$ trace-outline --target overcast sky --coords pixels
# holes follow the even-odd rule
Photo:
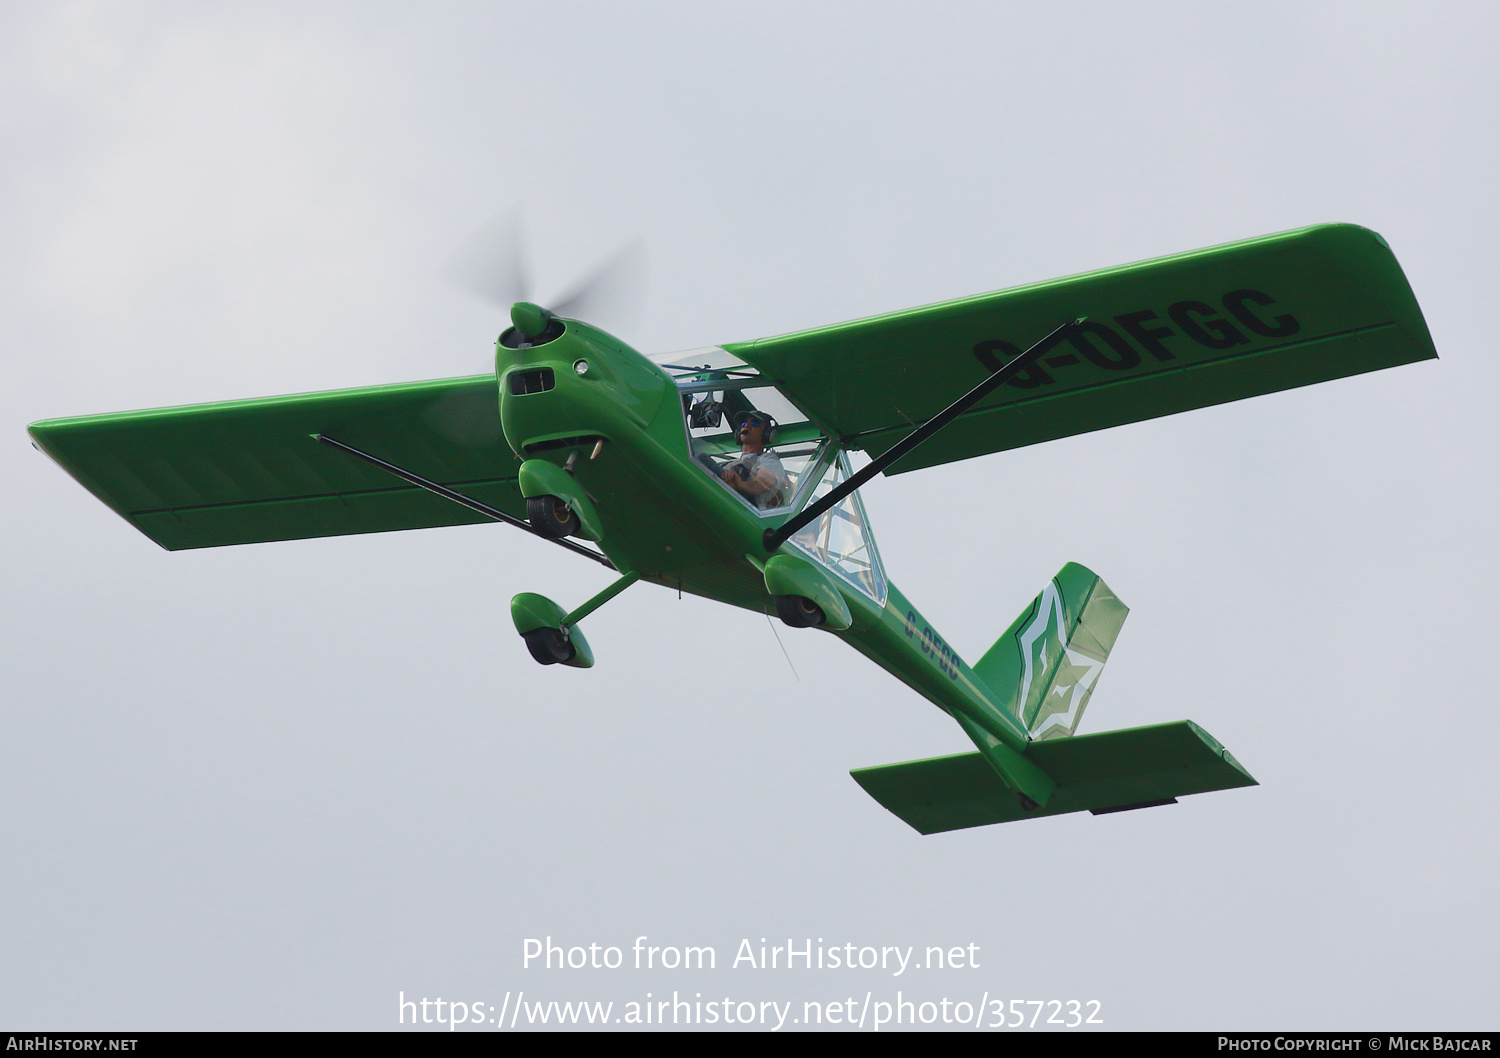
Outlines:
[[[861,3],[6,3],[0,15],[0,478],[8,499],[0,552],[0,1029],[398,1028],[398,995],[489,1006],[556,999],[630,1003],[672,994],[779,1004],[839,1001],[1095,1000],[1110,1029],[1495,1028],[1496,924],[1496,441],[1497,17],[1482,3]],[[764,617],[638,585],[587,620],[594,670],[537,667],[512,629],[509,597],[537,590],[571,607],[604,585],[602,570],[506,527],[468,527],[167,554],[133,530],[28,445],[24,425],[42,418],[487,371],[501,314],[443,281],[444,264],[484,223],[520,207],[542,296],[556,294],[633,238],[646,245],[650,291],[638,316],[608,323],[647,353],[744,340],[1326,221],[1355,221],[1385,235],[1417,293],[1442,359],[874,482],[865,497],[890,577],[972,664],[1067,560],[1089,565],[1133,608],[1090,706],[1084,731],[1192,718],[1224,743],[1263,785],[1126,815],[1060,817],[922,838],[865,796],[847,770],[969,749],[953,721],[827,634],[773,628]],[[881,947],[975,946],[976,969],[758,971],[732,961],[745,940]],[[621,970],[523,968],[526,938],[623,949]],[[714,971],[630,969],[636,937],[650,945],[715,947]]]

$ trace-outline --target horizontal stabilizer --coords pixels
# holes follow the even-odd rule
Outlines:
[[[851,771],[852,777],[883,806],[923,834],[1088,810],[1096,814],[1169,803],[1181,796],[1258,784],[1220,744],[1191,720],[1032,743],[1027,755],[1059,784],[1047,805],[1027,812],[978,752],[902,763]]]

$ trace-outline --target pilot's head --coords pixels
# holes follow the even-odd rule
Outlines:
[[[737,413],[734,420],[737,440],[745,451],[759,452],[774,439],[775,425],[774,418],[757,411]]]

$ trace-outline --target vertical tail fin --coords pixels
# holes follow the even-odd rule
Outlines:
[[[1082,565],[1068,563],[972,669],[1001,703],[1016,715],[1035,741],[1073,735],[1129,610],[1096,575]]]

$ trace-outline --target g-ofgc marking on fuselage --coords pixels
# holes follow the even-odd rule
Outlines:
[[[594,658],[578,622],[639,579],[832,632],[955,718],[977,752],[853,771],[854,778],[880,803],[922,833],[1084,810],[1097,814],[1170,803],[1184,795],[1255,784],[1218,741],[1189,721],[1079,736],[1074,735],[1128,609],[1095,574],[1067,564],[986,654],[971,666],[957,655],[887,577],[855,486],[875,472],[894,474],[1436,356],[1424,319],[1396,260],[1379,235],[1352,225],[1325,225],[795,334],[648,358],[595,327],[519,302],[497,346],[494,375],[41,422],[29,428],[36,445],[144,534],[168,550],[506,520],[618,571],[615,583],[571,612],[539,595],[519,594],[511,605],[516,627],[536,660],[588,668]],[[852,481],[849,451],[874,459]]]

